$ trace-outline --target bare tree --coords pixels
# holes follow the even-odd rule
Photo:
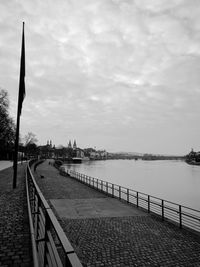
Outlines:
[[[31,132],[28,132],[27,135],[24,136],[24,145],[25,147],[30,144],[36,144],[38,141],[38,139],[37,139],[35,134]]]

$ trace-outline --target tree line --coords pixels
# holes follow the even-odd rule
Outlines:
[[[10,116],[9,111],[9,101],[8,92],[4,89],[0,89],[0,160],[13,160],[14,149],[16,126],[12,117]],[[37,144],[36,146],[37,140],[36,135],[31,132],[28,132],[22,139],[20,136],[19,149],[20,155],[23,155],[23,157],[30,154],[37,154]]]
[[[9,114],[9,103],[8,94],[6,90],[2,89],[0,89],[0,159],[11,159],[13,155],[14,146],[15,136],[15,128],[16,128],[15,124],[13,120]]]

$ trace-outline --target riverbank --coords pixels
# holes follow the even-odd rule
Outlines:
[[[193,161],[186,160],[186,163],[190,165],[195,165],[200,166],[200,162],[199,162],[192,160]]]
[[[159,219],[121,202],[80,183],[72,178],[61,176],[58,171],[46,162],[39,165],[35,174],[37,182],[45,197],[51,204],[67,236],[84,266],[91,267],[97,267],[104,266],[108,267],[115,266],[160,266],[164,267],[179,266],[188,267],[197,266],[200,262],[200,242],[199,238],[184,230],[181,230],[176,226],[163,222]],[[132,210],[125,213],[125,207]],[[115,208],[121,210],[120,212],[115,212]],[[113,207],[113,201],[115,202]]]

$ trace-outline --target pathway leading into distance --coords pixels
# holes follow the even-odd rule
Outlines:
[[[154,266],[167,267],[182,266],[189,267],[200,266],[200,239],[185,230],[181,230],[175,226],[150,215],[127,204],[121,202],[91,188],[69,177],[61,176],[58,171],[46,162],[38,166],[35,175],[37,182],[45,197],[51,205],[65,232],[83,265],[89,267],[105,266],[106,267],[117,266],[121,267],[126,266],[130,267],[135,266]],[[42,179],[40,175],[45,176]]]

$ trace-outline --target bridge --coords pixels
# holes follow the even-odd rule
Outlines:
[[[46,161],[37,166],[36,171],[33,165],[26,168],[26,193],[29,200],[27,216],[30,220],[29,238],[32,243],[29,253],[33,266],[200,266],[200,217],[197,211],[129,189],[74,172],[65,173],[61,169],[61,173]],[[18,262],[23,259],[23,265],[18,266],[31,266],[26,252],[27,265],[23,257],[18,258]],[[9,249],[5,247],[5,240],[1,238],[1,227],[0,229],[0,241],[4,251]],[[13,257],[18,255],[14,248],[15,255],[10,256],[10,262],[17,261]],[[5,256],[2,260],[0,251],[0,267],[5,261]],[[21,187],[16,189],[20,192],[23,188],[23,182],[20,182]],[[0,206],[3,200],[0,195]]]

